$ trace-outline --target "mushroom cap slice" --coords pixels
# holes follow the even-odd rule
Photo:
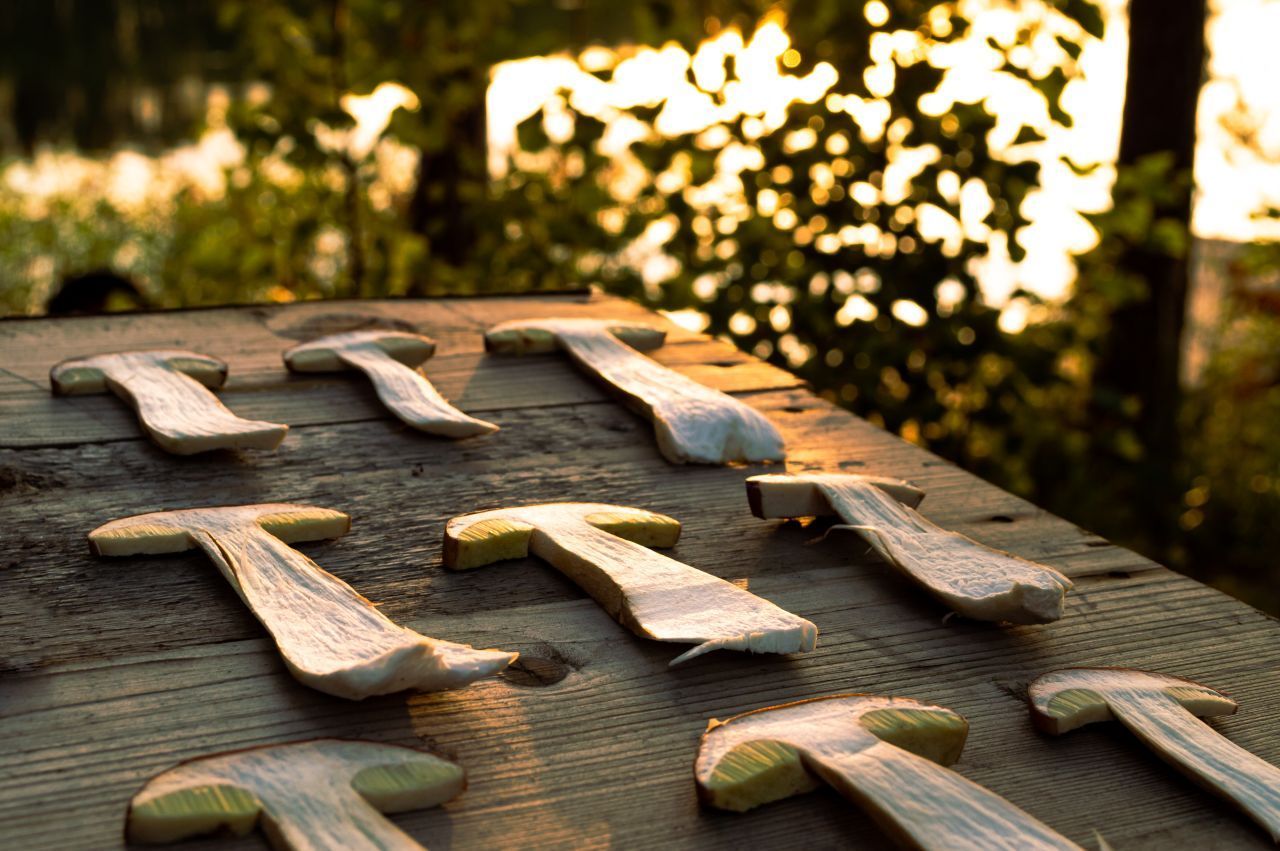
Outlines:
[[[803,743],[825,750],[833,730],[838,730],[844,747],[856,750],[870,748],[881,740],[944,766],[957,762],[967,739],[968,722],[954,711],[904,698],[856,694],[839,694],[754,710],[720,721],[712,719],[702,737],[695,773],[700,798],[710,806],[740,812],[818,788],[822,781],[807,769],[795,745]]]
[[[661,345],[666,333],[649,325],[622,320],[587,318],[518,319],[496,325],[486,333],[486,348],[494,353],[525,354],[563,349],[579,366],[615,391],[629,407],[653,422],[659,450],[672,463],[725,464],[743,462],[781,461],[786,457],[782,435],[764,415],[742,401],[697,382],[644,356],[639,352]]]
[[[295,345],[284,353],[285,364],[292,370],[300,372],[325,372],[346,370],[348,366],[342,359],[340,352],[348,349],[366,346],[376,347],[394,360],[408,367],[417,367],[434,355],[436,348],[435,342],[426,336],[400,331],[376,329],[345,332],[329,335]]]
[[[52,368],[50,378],[54,395],[79,395],[111,391],[132,405],[149,437],[163,449],[174,454],[185,455],[220,449],[275,449],[287,434],[288,425],[243,419],[226,408],[210,389],[221,387],[227,378],[227,366],[221,360],[186,350],[139,350],[69,359]]]
[[[478,648],[426,636],[396,624],[348,585],[287,544],[294,542],[339,536],[347,531],[350,521],[342,512],[302,505],[266,504],[159,512],[115,520],[90,533],[90,549],[98,555],[115,556],[180,552],[194,547],[203,550],[274,639],[288,669],[301,683],[335,696],[354,699],[412,689],[431,691],[459,687],[505,669],[519,654]]]
[[[1200,683],[1167,674],[1120,668],[1068,668],[1042,675],[1030,685],[1028,694],[1033,720],[1037,728],[1052,735],[1059,735],[1091,723],[1116,720],[1109,701],[1115,698],[1123,699],[1141,692],[1162,694],[1175,701],[1185,710],[1198,717],[1208,717],[1235,714],[1239,705],[1228,696]]]
[[[88,534],[91,553],[101,556],[119,556],[165,554],[183,552],[199,546],[193,531],[207,525],[210,512],[232,512],[233,522],[249,521],[285,543],[292,543],[333,539],[345,535],[350,529],[350,517],[343,512],[309,505],[282,503],[267,503],[254,505],[162,511],[122,518],[105,523]]]
[[[161,844],[223,830],[242,837],[261,825],[274,847],[299,851],[304,849],[421,848],[417,843],[379,815],[433,807],[453,799],[466,788],[465,771],[456,764],[415,749],[381,743],[333,739],[321,739],[212,754],[184,762],[149,780],[130,802],[125,828],[130,842]]]
[[[656,640],[698,645],[672,660],[675,665],[719,648],[754,652],[785,653],[809,651],[816,645],[817,629],[813,624],[727,581],[647,549],[675,545],[681,526],[674,518],[641,509],[598,503],[550,503],[477,512],[453,518],[446,524],[443,563],[449,569],[467,569],[532,554],[552,564],[596,600],[614,618],[640,636]]]
[[[695,767],[695,777],[702,799],[711,806],[740,811],[806,791],[822,780],[868,812],[888,834],[907,847],[930,849],[1078,850],[1077,846],[1000,796],[944,767],[959,758],[969,727],[963,717],[947,709],[901,698],[851,694],[809,700],[745,713],[722,723],[712,721],[703,737]]]
[[[463,515],[450,521],[446,526],[444,561],[447,567],[457,570],[476,568],[499,561],[528,557],[531,540],[537,527],[534,523],[518,519],[523,516],[578,515],[582,522],[609,534],[646,547],[670,548],[677,544],[682,528],[680,522],[674,518],[647,510],[603,504],[575,503],[558,503],[512,510],[500,509]],[[552,511],[533,510],[553,507]]]
[[[382,403],[401,420],[420,431],[457,439],[492,433],[499,428],[494,424],[469,416],[448,402],[417,367],[435,352],[435,343],[425,336],[398,331],[366,330],[335,334],[297,345],[284,353],[284,361],[291,370],[302,372],[336,371],[354,369],[362,371],[372,383]]]
[[[592,333],[603,329],[632,348],[641,351],[656,349],[664,344],[667,331],[647,323],[622,320],[589,318],[551,318],[507,321],[491,327],[485,334],[485,350],[495,353],[516,355],[552,353],[560,347],[557,337],[557,333]]]
[[[797,473],[753,476],[747,480],[748,499],[754,514],[763,517],[839,516],[845,524],[832,528],[854,531],[886,561],[961,615],[980,620],[1025,624],[1047,623],[1062,617],[1066,593],[1073,583],[1057,570],[984,545],[958,533],[942,529],[912,508],[923,498],[923,491],[903,481],[850,474]]]
[[[754,516],[764,519],[816,517],[827,516],[837,512],[819,485],[825,483],[838,483],[851,474],[822,474],[818,473],[788,474],[757,474],[748,478],[746,484],[749,505]],[[906,506],[912,508],[918,507],[925,497],[925,491],[915,484],[895,478],[857,475],[857,479],[875,486]]]
[[[105,393],[109,389],[105,366],[109,367],[113,361],[146,363],[150,362],[163,363],[210,389],[219,389],[225,384],[229,371],[228,365],[222,359],[186,350],[156,349],[103,354],[65,359],[50,370],[51,385],[54,395],[70,396]]]

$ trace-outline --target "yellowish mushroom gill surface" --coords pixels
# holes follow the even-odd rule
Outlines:
[[[681,530],[681,524],[673,518],[659,514],[632,510],[627,512],[609,511],[602,511],[586,515],[584,519],[587,523],[609,533],[644,546],[664,548],[674,546],[678,540]]]
[[[452,799],[466,788],[465,772],[461,766],[415,749],[373,742],[321,739],[214,754],[182,763],[150,780],[131,801],[126,830],[131,842],[164,843],[222,830],[245,836],[264,814],[266,828],[288,848],[419,848],[415,842],[377,815],[431,807]]]
[[[945,766],[957,761],[967,736],[968,723],[962,716],[940,708],[926,706],[909,700],[858,695],[838,695],[758,710],[708,725],[695,769],[700,796],[713,807],[739,812],[815,789],[822,783],[806,768],[797,749],[781,739],[802,743],[817,736],[838,738],[842,749],[857,751],[883,741]]]
[[[256,796],[246,790],[230,785],[204,785],[179,790],[134,804],[128,814],[128,837],[131,842],[152,843],[166,843],[192,836],[226,830],[237,836],[244,836],[253,830],[262,807]]]
[[[468,569],[504,560],[523,558],[528,555],[529,540],[534,528],[529,524],[502,517],[495,517],[467,523],[450,522],[446,532],[445,557],[445,566],[455,570]]]

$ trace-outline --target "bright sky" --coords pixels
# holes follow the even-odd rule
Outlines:
[[[1198,236],[1237,240],[1256,238],[1280,239],[1280,225],[1255,222],[1249,216],[1255,210],[1269,205],[1280,206],[1280,65],[1275,40],[1280,31],[1280,3],[1275,0],[1211,0],[1212,15],[1207,34],[1210,49],[1208,81],[1202,90],[1198,114],[1198,143],[1195,169],[1198,190],[1193,225]],[[1262,156],[1239,143],[1222,125],[1225,119],[1235,128],[1250,131]],[[1248,117],[1243,123],[1235,119],[1240,102],[1248,106]]]

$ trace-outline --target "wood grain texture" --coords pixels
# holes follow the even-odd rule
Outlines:
[[[512,362],[484,355],[483,332],[491,323],[524,316],[605,315],[654,321],[668,328],[668,343],[650,354],[655,360],[725,392],[801,386],[797,377],[746,356],[729,344],[686,332],[619,298],[557,297],[520,300],[499,298],[464,301],[408,302],[315,302],[285,307],[226,308],[153,314],[0,322],[0,447],[72,446],[84,443],[135,439],[140,427],[126,404],[109,397],[54,398],[49,392],[49,369],[67,350],[77,355],[133,349],[174,347],[182,339],[190,349],[216,354],[229,364],[229,380],[218,392],[220,401],[236,413],[253,419],[260,410],[294,426],[387,418],[372,388],[345,375],[294,375],[285,369],[281,353],[298,342],[322,334],[369,327],[389,327],[426,334],[437,342],[437,352],[421,367],[433,384],[453,405],[473,413],[606,399],[606,394],[581,375],[570,375],[552,354]]]
[[[178,761],[217,750],[328,735],[429,747],[466,765],[471,788],[443,809],[394,817],[397,823],[431,848],[828,848],[887,844],[868,818],[826,790],[739,815],[698,809],[691,766],[705,720],[789,700],[854,690],[903,695],[953,708],[971,720],[970,740],[956,768],[1088,848],[1096,828],[1117,848],[1267,847],[1263,831],[1166,768],[1120,730],[1102,725],[1054,739],[1033,732],[1021,692],[1038,673],[1069,665],[1124,665],[1188,676],[1233,695],[1242,711],[1213,725],[1262,758],[1280,764],[1280,630],[1272,618],[1058,519],[812,396],[791,376],[683,331],[656,356],[687,374],[734,393],[777,423],[791,450],[787,469],[849,471],[910,479],[926,489],[921,512],[942,526],[1061,570],[1076,582],[1061,622],[1008,629],[957,619],[869,554],[849,561],[850,540],[817,541],[829,524],[756,520],[747,509],[743,479],[777,467],[675,467],[660,459],[647,423],[611,401],[562,358],[486,359],[480,333],[487,324],[524,315],[651,315],[622,301],[574,296],[413,302],[351,302],[0,324],[0,741],[0,848],[119,849],[127,800],[145,779]],[[199,554],[99,561],[88,554],[84,533],[109,519],[166,508],[269,501],[305,502],[347,511],[354,520],[348,537],[299,547],[407,627],[444,639],[522,651],[519,669],[451,693],[381,697],[354,704],[311,691],[291,680],[263,631]],[[670,648],[634,637],[550,567],[530,559],[454,574],[439,567],[442,525],[455,514],[503,505],[564,499],[626,503],[672,515],[686,525],[673,557],[734,582],[818,624],[818,650],[791,658],[718,653],[669,671]],[[222,397],[234,411],[294,425],[281,449],[174,459],[144,441],[128,410],[108,399],[56,400],[48,395],[47,368],[63,358],[121,344],[186,346],[228,359],[232,378]],[[369,388],[342,376],[288,377],[278,354],[298,338],[371,318],[404,322],[437,339],[441,353],[425,367],[445,396],[503,427],[493,435],[455,443],[418,434],[385,413]],[[186,842],[185,848],[264,849],[261,838]]]

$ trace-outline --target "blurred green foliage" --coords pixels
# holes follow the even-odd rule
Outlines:
[[[1274,554],[1280,549],[1280,446],[1275,425],[1280,419],[1280,243],[1256,243],[1236,251],[1223,270],[1226,283],[1216,333],[1197,391],[1189,394],[1183,415],[1183,432],[1187,437],[1184,474],[1187,485],[1179,522],[1183,535],[1171,557],[1191,573],[1205,576],[1217,586],[1274,613],[1280,612],[1280,591],[1275,582]],[[1259,210],[1257,215],[1280,220],[1280,209]]]
[[[670,39],[692,51],[707,35],[736,25],[748,38],[762,16],[779,11],[755,2],[583,4],[443,0],[439,2],[220,0],[218,43],[231,52],[204,70],[230,94],[193,133],[222,146],[222,181],[173,177],[161,194],[113,204],[105,159],[56,192],[33,189],[34,176],[0,186],[0,307],[11,313],[37,312],[63,276],[105,267],[134,280],[154,307],[315,298],[536,290],[595,284],[660,308],[704,313],[708,331],[801,375],[833,401],[1095,531],[1166,560],[1277,612],[1280,600],[1267,583],[1280,490],[1280,444],[1271,428],[1280,403],[1274,372],[1249,384],[1260,363],[1273,370],[1279,324],[1256,314],[1233,318],[1233,345],[1222,347],[1186,406],[1187,457],[1173,462],[1186,486],[1179,542],[1163,550],[1133,507],[1156,497],[1143,484],[1144,447],[1133,426],[1141,401],[1095,383],[1094,370],[1113,310],[1145,298],[1145,286],[1117,260],[1128,245],[1185,254],[1188,225],[1156,217],[1154,202],[1185,179],[1157,157],[1119,173],[1112,210],[1091,217],[1101,242],[1081,263],[1078,291],[1063,304],[1042,305],[1032,293],[1013,294],[1035,306],[1035,320],[1018,334],[1000,330],[1000,312],[982,300],[971,261],[986,254],[992,234],[1003,234],[1016,261],[1027,193],[1039,184],[1035,160],[996,156],[988,145],[996,121],[980,102],[924,111],[944,72],[910,49],[884,46],[889,33],[902,32],[927,45],[955,43],[973,31],[956,4],[914,0],[864,5],[825,0],[781,4],[797,54],[786,73],[804,77],[825,62],[839,71],[835,87],[813,103],[795,102],[775,128],[748,114],[724,121],[715,137],[655,131],[664,102],[617,109],[643,130],[626,150],[648,176],[626,193],[618,191],[618,159],[603,150],[604,122],[571,108],[572,133],[551,139],[541,111],[518,128],[526,165],[493,180],[486,167],[484,116],[490,66],[501,61],[601,43],[660,45]],[[1009,44],[991,40],[1005,71],[1041,94],[1052,122],[1071,122],[1060,102],[1084,43],[1102,35],[1103,17],[1088,0],[1027,0],[1032,13]],[[384,136],[367,155],[341,142],[353,123],[340,98],[393,80],[409,87],[422,106],[396,111]],[[923,215],[964,220],[961,186],[990,200],[979,224],[945,239],[921,225]],[[1048,31],[1062,51],[1056,64],[1033,71],[1009,58]],[[746,151],[739,195],[700,192],[723,179],[727,150]],[[660,230],[661,275],[647,273],[635,250]],[[879,128],[854,122],[842,102],[881,110]],[[928,150],[907,181],[886,179],[910,157]],[[158,171],[184,175],[182,157],[169,154]],[[1014,146],[1036,142],[1041,130],[1023,125]],[[863,71],[891,67],[891,87]]]
[[[1280,311],[1257,311],[1237,303],[1224,323],[1230,338],[1221,345],[1204,373],[1205,392],[1191,394],[1186,407],[1184,433],[1188,435],[1187,468],[1188,484],[1179,521],[1184,534],[1172,558],[1194,575],[1204,576],[1216,586],[1274,613],[1280,611],[1280,594],[1274,579],[1275,554],[1280,546],[1280,447],[1274,424],[1280,420]]]

